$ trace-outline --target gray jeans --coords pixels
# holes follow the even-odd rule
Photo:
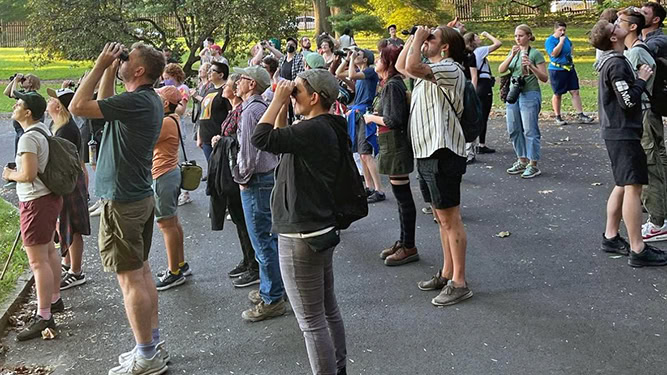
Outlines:
[[[346,348],[344,324],[339,310],[334,291],[334,278],[332,264],[333,248],[317,253],[311,250],[307,243],[301,239],[279,236],[280,267],[285,289],[300,327],[304,335],[307,350],[312,371],[314,375],[336,375],[338,369],[345,367],[346,363]]]

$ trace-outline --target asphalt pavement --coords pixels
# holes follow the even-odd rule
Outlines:
[[[665,374],[665,352],[667,297],[667,269],[629,268],[626,258],[608,256],[599,250],[605,217],[605,202],[613,185],[608,159],[596,124],[557,127],[550,121],[541,121],[543,149],[542,175],[529,181],[504,173],[515,159],[502,117],[491,120],[488,142],[498,153],[478,156],[478,162],[469,166],[463,182],[462,213],[468,237],[467,278],[475,297],[457,305],[438,309],[429,302],[438,292],[420,292],[416,282],[431,277],[443,264],[438,229],[430,216],[417,213],[417,243],[421,261],[394,268],[384,266],[378,254],[399,236],[396,201],[390,192],[386,201],[371,205],[369,216],[345,231],[334,255],[336,292],[346,326],[349,374],[395,375],[410,374]],[[235,289],[226,274],[242,256],[233,223],[228,222],[223,232],[211,232],[207,214],[208,200],[202,187],[192,194],[194,202],[178,209],[185,234],[186,257],[194,272],[185,285],[159,293],[160,328],[172,358],[169,374],[310,374],[303,338],[293,314],[263,322],[246,323],[240,313],[251,306],[246,296],[251,288]],[[89,283],[63,292],[67,312],[58,318],[60,336],[54,341],[35,340],[17,344],[11,331],[3,341],[9,349],[0,365],[33,364],[50,366],[56,374],[104,374],[117,363],[117,355],[134,346],[115,276],[102,272],[96,244],[99,218],[92,218],[94,235],[85,238],[85,272]],[[0,162],[13,159],[13,129],[5,119],[0,124]],[[154,272],[165,268],[166,262],[162,236],[155,227],[150,262]],[[411,185],[419,211],[424,205],[414,177]],[[204,155],[189,141],[189,153],[201,162]],[[510,231],[510,237],[497,237],[501,231]]]

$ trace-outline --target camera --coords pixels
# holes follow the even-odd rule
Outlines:
[[[346,57],[346,53],[342,50],[337,50],[333,52],[335,56],[344,57]]]
[[[506,102],[510,104],[516,103],[518,99],[522,89],[525,84],[525,80],[523,76],[519,76],[515,77],[513,76],[510,80],[510,87],[506,98]]]
[[[261,41],[260,44],[262,47],[266,47],[267,46],[267,42],[265,41]]]
[[[19,74],[15,74],[9,77],[9,81],[13,81],[16,77]],[[20,79],[20,83],[23,83],[25,81],[26,77],[24,76]]]
[[[415,24],[409,31],[407,30],[403,30],[402,29],[401,34],[406,36],[410,35],[414,35],[416,33],[417,27]]]

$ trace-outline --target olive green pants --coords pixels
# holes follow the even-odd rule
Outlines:
[[[643,134],[641,142],[643,148],[646,153],[647,157],[649,184],[644,186],[641,199],[644,206],[649,214],[649,220],[658,227],[662,227],[667,216],[667,187],[666,183],[667,169],[667,152],[665,148],[664,129],[661,117],[650,110],[643,110]]]

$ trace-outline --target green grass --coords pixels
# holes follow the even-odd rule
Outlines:
[[[4,267],[5,262],[15,239],[19,226],[19,214],[16,208],[4,200],[0,198],[0,267]],[[28,264],[27,256],[25,252],[21,247],[21,242],[19,241],[4,279],[0,283],[0,302],[4,301],[9,294],[14,289],[17,278],[23,273]]]
[[[92,62],[82,62],[63,60],[58,60],[43,66],[37,67],[32,64],[29,57],[23,48],[0,48],[0,81],[6,81],[12,75],[16,73],[21,73],[26,74],[31,73],[36,75],[42,80],[62,80],[79,78],[84,72],[92,66]]]

